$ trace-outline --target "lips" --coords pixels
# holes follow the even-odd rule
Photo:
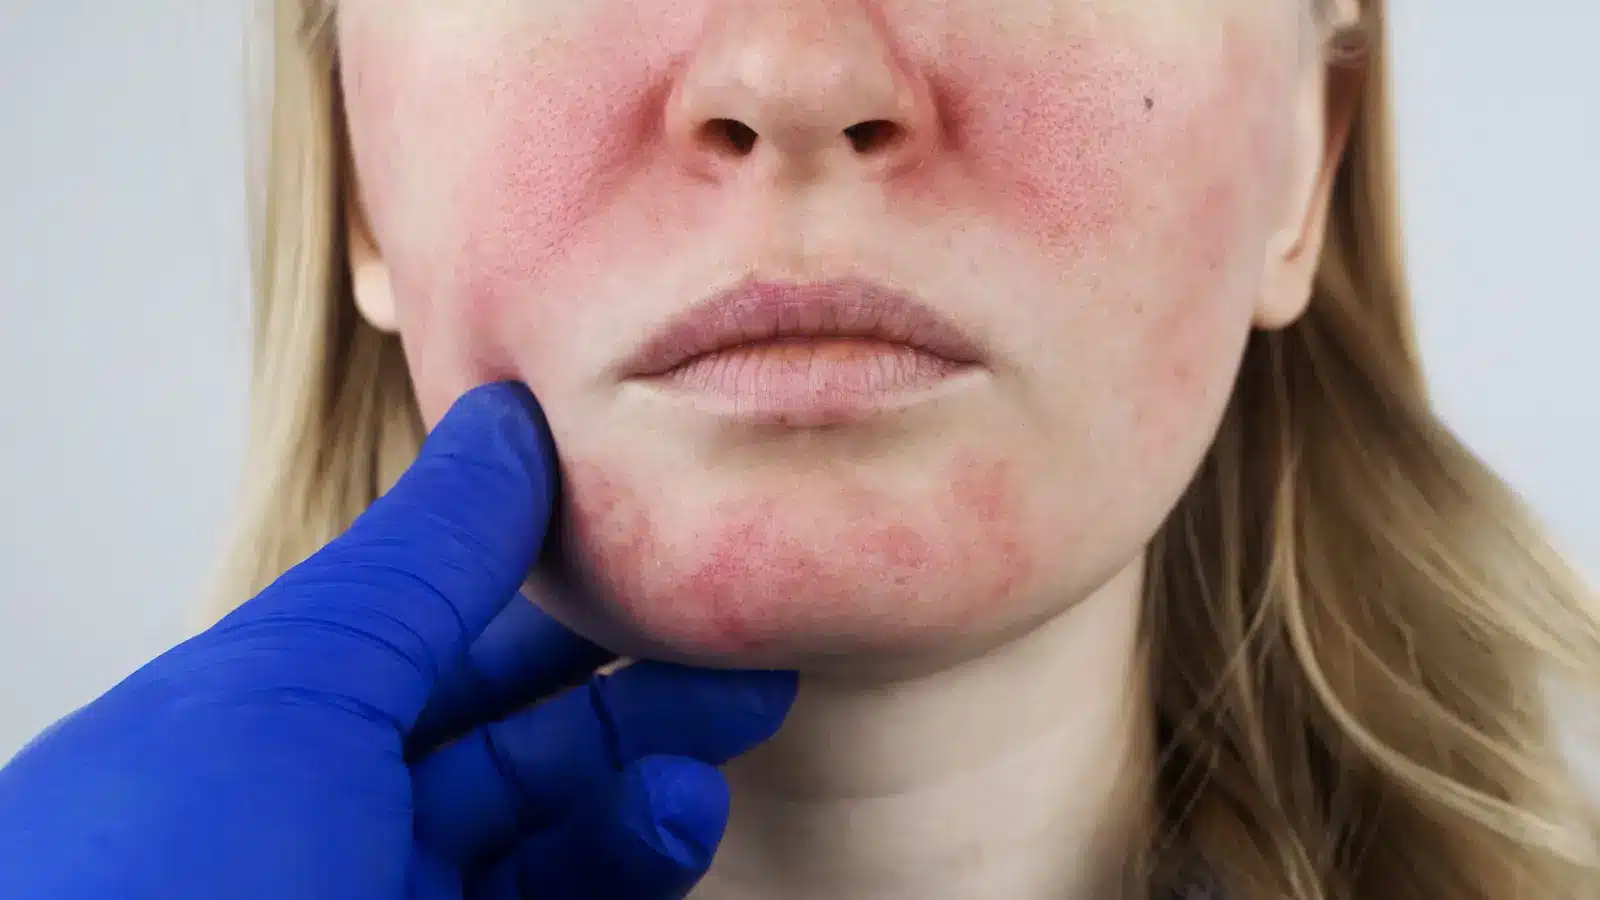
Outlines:
[[[624,367],[628,377],[660,377],[708,356],[766,348],[793,353],[806,344],[837,350],[851,342],[932,357],[956,367],[979,363],[981,348],[954,325],[912,296],[863,279],[841,279],[809,284],[748,280],[693,307],[647,341]]]
[[[648,386],[656,395],[687,399],[694,408],[724,420],[789,427],[824,427],[859,421],[926,401],[961,374],[980,367],[981,348],[957,327],[912,296],[860,278],[801,284],[751,279],[715,295],[684,313],[645,343],[624,367],[627,381]]]

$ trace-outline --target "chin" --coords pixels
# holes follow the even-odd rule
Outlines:
[[[807,673],[895,678],[931,672],[980,655],[1044,621],[1043,605],[1020,593],[976,611],[946,583],[923,593],[910,585],[891,591],[860,583],[847,599],[829,591],[840,583],[783,592],[774,591],[770,580],[757,579],[719,584],[712,600],[684,601],[681,597],[619,594],[591,581],[577,581],[565,574],[545,571],[531,581],[533,599],[559,621],[591,641],[628,659],[650,659],[706,668],[795,670]]]
[[[1004,635],[1037,622],[1046,606],[1040,599],[1038,532],[1031,529],[1013,465],[997,459],[959,457],[941,469],[896,477],[792,469],[779,476],[741,475],[736,488],[683,476],[671,487],[650,489],[617,469],[582,463],[568,467],[562,509],[545,559],[529,585],[534,600],[575,631],[621,655],[716,667],[801,669],[905,667],[979,651]]]

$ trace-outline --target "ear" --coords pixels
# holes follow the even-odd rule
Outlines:
[[[1280,226],[1269,244],[1254,323],[1260,329],[1279,329],[1294,323],[1307,309],[1324,241],[1332,194],[1361,98],[1361,78],[1358,70],[1331,67],[1321,63],[1308,67],[1298,108],[1300,113],[1292,140],[1288,200]]]
[[[391,333],[398,331],[395,300],[389,269],[373,236],[357,193],[353,189],[347,201],[347,233],[348,261],[354,298],[358,311],[369,324],[380,331]]]

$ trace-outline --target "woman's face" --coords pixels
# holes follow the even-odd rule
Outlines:
[[[926,661],[975,652],[1069,607],[1135,564],[1213,439],[1249,330],[1291,321],[1306,301],[1333,158],[1321,62],[1301,0],[440,0],[342,0],[336,27],[363,218],[352,255],[362,312],[402,336],[423,414],[431,424],[468,388],[497,379],[525,380],[545,405],[566,475],[558,554],[535,583],[552,612],[622,653],[728,665],[818,666],[828,661]]]

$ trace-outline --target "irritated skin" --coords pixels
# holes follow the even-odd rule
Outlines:
[[[1320,67],[1307,55],[1306,12],[1295,0],[761,0],[341,0],[338,40],[360,195],[372,241],[355,251],[359,301],[372,322],[401,332],[424,415],[432,422],[469,386],[506,377],[526,380],[545,405],[566,470],[560,553],[538,580],[541,603],[621,652],[720,665],[785,665],[823,676],[929,673],[982,655],[999,660],[1016,636],[1097,601],[1101,633],[1070,667],[991,678],[1056,698],[1101,678],[1127,679],[1140,555],[1199,463],[1223,408],[1250,328],[1291,320],[1305,300],[1326,160]],[[747,276],[798,281],[864,276],[919,296],[984,348],[975,369],[910,408],[833,428],[749,426],[688,408],[623,375],[622,362],[676,313]],[[1024,896],[1051,879],[1024,865],[996,896]],[[989,722],[987,730],[1022,747],[1027,739]],[[927,718],[929,741],[955,719]],[[850,833],[844,819],[808,833]]]
[[[569,579],[593,594],[565,614],[631,649],[716,661],[792,662],[860,647],[943,647],[956,632],[975,642],[1032,621],[1091,590],[1137,554],[1189,476],[1216,421],[1256,306],[1270,235],[1296,219],[1288,204],[1299,12],[1288,4],[1152,2],[764,2],[349,2],[339,21],[349,111],[364,205],[393,286],[392,305],[429,419],[470,385],[505,376],[526,379],[546,405],[568,470]],[[920,295],[988,348],[984,376],[926,406],[837,434],[746,432],[687,414],[619,382],[616,364],[671,315],[748,273],[803,281],[859,272]],[[893,122],[898,139],[863,154],[842,132],[872,120]],[[743,155],[707,124],[743,122],[757,138]]]

